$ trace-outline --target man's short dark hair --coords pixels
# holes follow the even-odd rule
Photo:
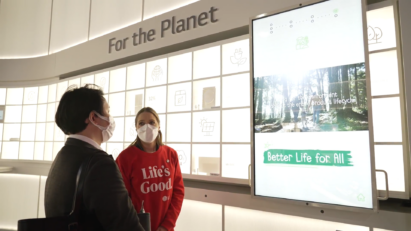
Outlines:
[[[90,112],[95,111],[102,115],[103,115],[103,106],[105,101],[102,90],[96,85],[92,84],[88,84],[83,87],[78,88],[76,87],[73,88],[71,87],[64,93],[61,99],[55,116],[55,120],[57,125],[66,135],[78,133],[82,131],[87,127],[87,123],[84,122],[89,116]]]

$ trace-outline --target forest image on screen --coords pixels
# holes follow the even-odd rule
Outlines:
[[[253,62],[254,156],[254,195],[259,196],[361,208],[372,209],[374,199],[371,168],[369,109],[367,78],[367,69],[365,54],[362,0],[330,0],[253,20],[252,29]]]

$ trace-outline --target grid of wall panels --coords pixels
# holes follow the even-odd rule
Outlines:
[[[142,107],[153,107],[160,116],[160,129],[163,135],[163,142],[176,150],[179,156],[182,173],[187,174],[219,176],[233,178],[247,179],[251,153],[250,116],[249,41],[243,37],[152,59],[138,63],[134,63],[64,80],[45,86],[36,87],[0,89],[0,104],[5,105],[4,116],[4,123],[0,124],[2,145],[1,159],[41,160],[52,161],[67,138],[54,122],[55,113],[61,97],[67,89],[83,86],[88,83],[100,86],[110,107],[110,113],[116,121],[116,128],[113,137],[101,147],[115,158],[136,139],[135,115]]]
[[[370,72],[373,114],[375,158],[376,169],[380,169],[384,170],[388,173],[389,189],[392,192],[407,192],[405,175],[406,169],[404,158],[407,149],[403,132],[402,105],[403,94],[400,89],[401,83],[397,50],[397,39],[393,6],[389,6],[373,10],[367,12],[368,34]],[[381,173],[377,173],[377,189],[381,190],[385,190],[385,176]],[[394,195],[391,192],[390,196]]]
[[[217,176],[232,178],[247,179],[251,153],[250,108],[249,41],[243,37],[152,59],[96,72],[51,84],[47,86],[0,89],[0,119],[0,147],[2,159],[42,160],[49,161],[53,160],[67,138],[54,123],[54,117],[60,98],[67,88],[82,86],[88,83],[96,84],[101,87],[111,108],[111,113],[117,124],[115,134],[107,144],[102,144],[102,148],[115,157],[133,141],[137,135],[134,122],[136,113],[143,107],[150,106],[159,113],[163,142],[178,151],[182,172],[186,174]],[[389,6],[367,12],[369,31],[384,30],[383,36],[379,33],[371,33],[369,39],[371,81],[376,168],[388,171],[390,192],[406,192],[406,167],[403,155],[407,153],[403,130],[401,81],[396,43],[393,7]],[[377,188],[383,190],[385,186],[384,176],[377,174]]]

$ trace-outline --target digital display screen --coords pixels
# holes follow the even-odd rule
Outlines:
[[[362,0],[331,0],[253,20],[252,28],[254,99],[254,147],[255,195],[260,196],[372,209],[373,200],[368,115],[368,106],[364,42]]]

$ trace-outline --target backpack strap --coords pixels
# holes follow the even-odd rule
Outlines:
[[[83,203],[83,194],[84,182],[88,172],[90,162],[93,157],[89,157],[82,163],[77,173],[76,180],[75,193],[73,199],[73,203],[72,210],[69,215],[69,219],[68,230],[78,230],[79,228],[79,223],[80,211],[82,207]]]

